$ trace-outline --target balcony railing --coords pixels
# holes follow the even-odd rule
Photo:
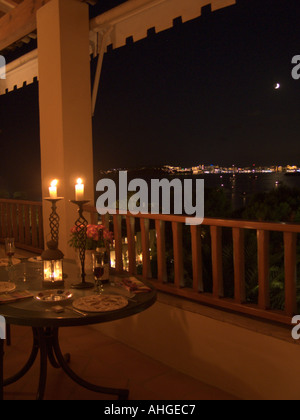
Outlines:
[[[0,241],[4,243],[4,238],[9,237],[15,237],[15,243],[18,248],[34,252],[41,252],[44,247],[43,228],[42,203],[29,201],[4,199],[0,199]]]
[[[127,272],[132,275],[140,275],[145,279],[152,281],[158,290],[220,308],[287,324],[291,324],[291,317],[299,312],[298,302],[300,295],[297,291],[297,265],[300,260],[297,250],[300,246],[298,239],[300,224],[273,223],[222,219],[205,219],[201,226],[185,226],[185,217],[169,215],[133,215],[129,213],[125,215],[116,214],[112,216],[106,215],[102,220],[114,233],[114,246],[111,252],[112,265],[118,273]],[[26,201],[0,199],[0,241],[9,236],[14,237],[18,248],[40,253],[44,246],[43,232],[42,203]],[[98,223],[99,216],[95,207],[85,205],[85,211],[89,213],[91,223]]]
[[[297,235],[300,231],[300,225],[294,224],[258,222],[241,220],[205,219],[201,226],[185,226],[185,217],[169,215],[105,215],[103,222],[114,231],[114,239],[115,269],[119,274],[126,269],[131,275],[136,275],[139,268],[141,276],[145,279],[150,279],[158,290],[220,308],[287,324],[291,324],[291,317],[297,313]],[[86,205],[85,210],[90,213],[92,223],[98,223],[98,215],[95,208]],[[254,285],[250,291],[248,281],[249,276]],[[276,308],[277,294],[281,297],[281,301]],[[124,259],[124,246],[125,244],[128,259]],[[153,248],[155,248],[155,258],[153,258]]]

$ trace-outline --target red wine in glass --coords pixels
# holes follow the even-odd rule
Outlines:
[[[98,281],[103,275],[104,273],[104,267],[102,266],[97,266],[99,267],[94,267],[93,274],[94,272],[94,275]]]

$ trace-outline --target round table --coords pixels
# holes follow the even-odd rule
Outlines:
[[[147,283],[151,291],[136,294],[128,300],[128,304],[125,308],[109,312],[80,314],[72,311],[72,301],[57,304],[64,307],[64,313],[55,313],[50,304],[38,302],[33,298],[0,305],[0,315],[4,316],[7,325],[18,325],[31,327],[33,332],[33,343],[32,350],[27,362],[21,370],[13,376],[7,379],[3,379],[3,368],[4,340],[0,340],[0,399],[3,399],[3,387],[15,382],[25,375],[33,365],[40,352],[40,369],[38,389],[36,398],[41,401],[44,397],[46,384],[48,360],[54,368],[62,368],[66,374],[78,384],[92,391],[107,394],[117,395],[119,399],[128,399],[129,390],[104,387],[92,384],[79,377],[69,366],[70,355],[62,355],[59,343],[59,329],[63,327],[71,327],[104,323],[125,318],[144,311],[155,303],[157,295],[155,289]],[[26,272],[31,274],[26,282],[16,280],[17,289],[26,289],[35,294],[42,290],[42,278],[37,275],[36,265],[26,262]],[[74,294],[72,300],[95,293],[93,289],[81,290],[70,288],[75,278],[78,274],[75,264],[65,264],[67,276],[64,289],[69,290]],[[108,285],[105,293],[117,293],[124,294],[124,290]],[[7,280],[7,270],[0,267],[0,281]],[[17,277],[21,269],[16,266],[14,276]]]

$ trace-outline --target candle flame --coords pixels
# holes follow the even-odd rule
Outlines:
[[[83,182],[81,178],[78,178],[77,180],[77,184],[80,185],[82,185]]]
[[[57,186],[58,182],[59,181],[55,179],[55,181],[54,179],[51,183],[51,187],[53,187]]]

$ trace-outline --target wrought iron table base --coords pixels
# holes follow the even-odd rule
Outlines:
[[[60,348],[58,334],[58,328],[49,328],[32,328],[33,332],[33,345],[32,350],[27,362],[21,370],[13,376],[7,379],[3,380],[3,372],[4,340],[0,340],[0,400],[3,399],[3,387],[7,386],[21,379],[30,369],[33,365],[37,357],[38,353],[40,353],[40,372],[38,388],[36,399],[39,400],[43,400],[46,387],[48,359],[53,368],[62,368],[65,373],[74,381],[81,386],[93,392],[113,395],[117,395],[119,400],[127,400],[129,395],[129,390],[125,389],[119,389],[104,387],[92,384],[86,381],[80,377],[72,370],[68,364],[70,360],[70,354],[63,355]]]

